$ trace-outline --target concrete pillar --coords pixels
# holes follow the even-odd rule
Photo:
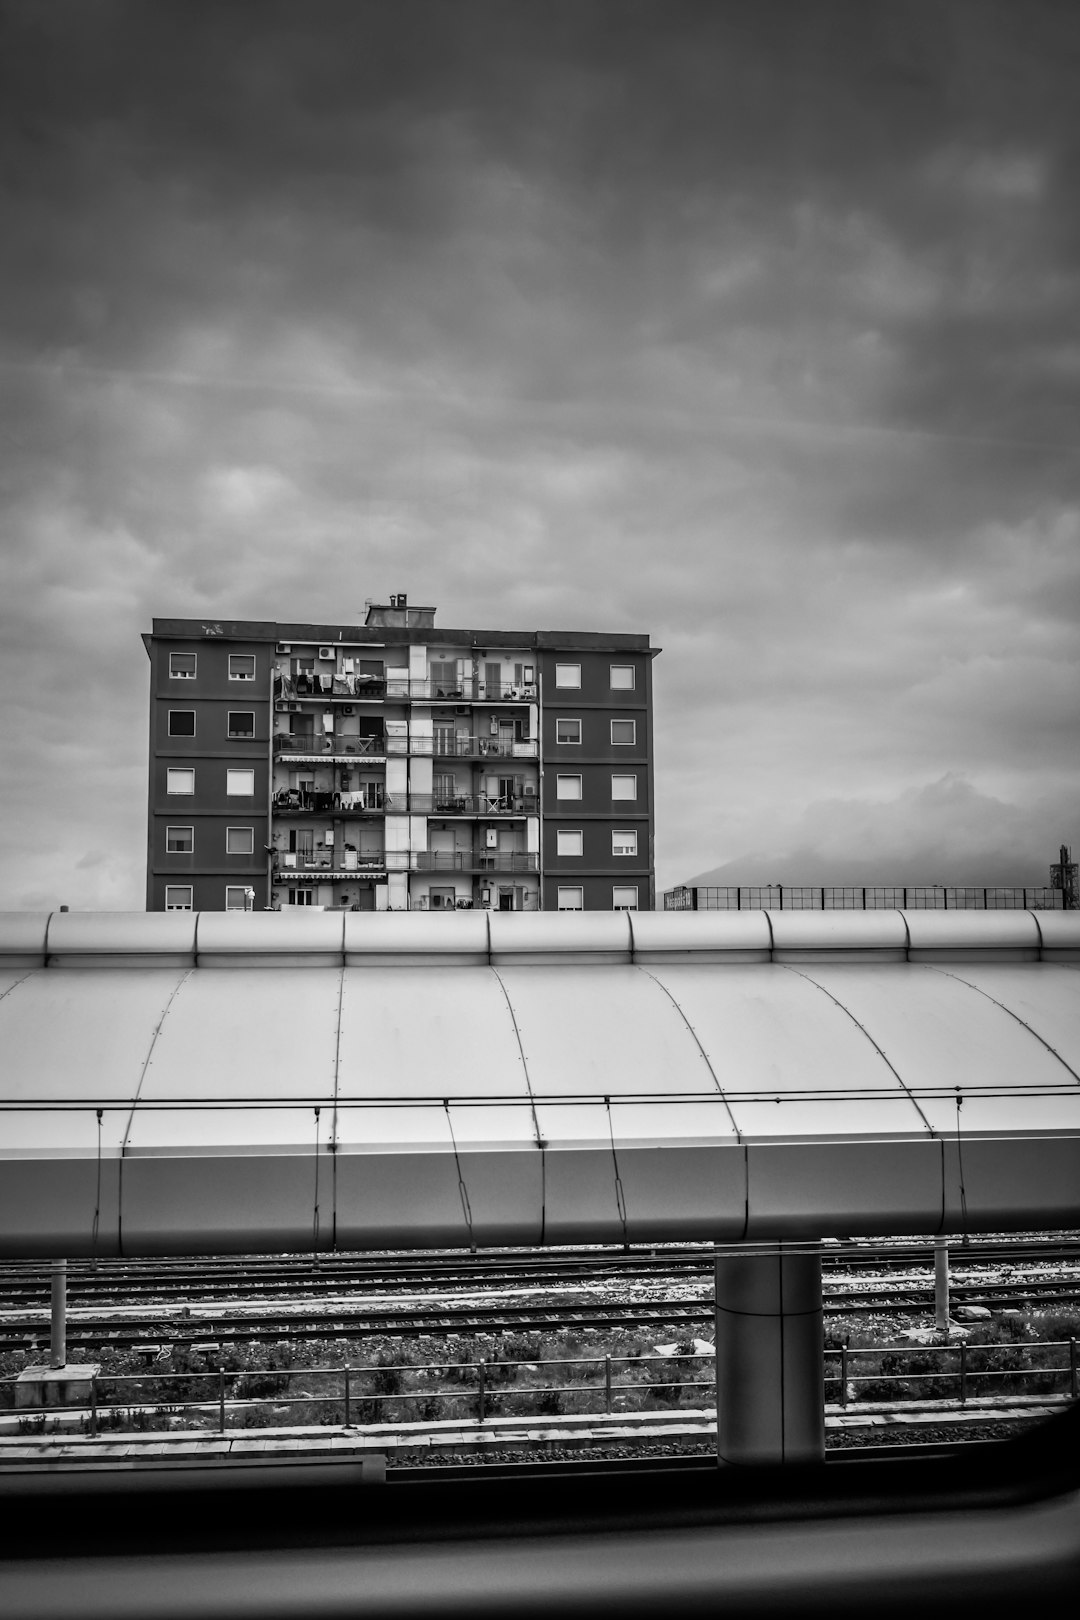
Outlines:
[[[54,1260],[52,1264],[51,1289],[50,1367],[57,1370],[66,1366],[66,1260]]]
[[[935,1267],[935,1326],[944,1332],[949,1327],[950,1288],[948,1240],[944,1238],[936,1238],[934,1251]]]
[[[720,1465],[823,1461],[824,1455],[824,1361],[821,1256],[815,1245],[781,1243],[758,1251],[716,1254],[716,1360],[718,1459]]]

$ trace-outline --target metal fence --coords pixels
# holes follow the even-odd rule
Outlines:
[[[679,1409],[684,1391],[704,1392],[688,1409],[711,1410],[717,1402],[712,1354],[685,1353],[669,1355],[610,1355],[530,1361],[486,1360],[380,1366],[298,1367],[94,1375],[81,1421],[91,1436],[115,1427],[167,1427],[184,1413],[210,1419],[220,1431],[252,1427],[251,1417],[270,1408],[274,1417],[296,1407],[319,1409],[316,1424],[364,1424],[467,1418],[484,1421],[514,1404],[513,1416],[541,1417],[561,1412],[568,1397],[579,1415],[610,1415],[642,1394],[650,1411]],[[963,1406],[1003,1391],[1010,1397],[1076,1401],[1080,1392],[1077,1339],[1024,1344],[952,1345],[921,1348],[842,1348],[826,1350],[823,1396],[826,1405],[841,1410],[862,1404],[917,1405],[931,1401]],[[57,1406],[21,1406],[16,1411],[28,1428],[59,1415]],[[523,1385],[516,1375],[554,1368],[568,1375],[553,1382]],[[330,1393],[290,1392],[291,1380],[334,1382]],[[0,1378],[0,1404],[12,1409],[17,1379]],[[655,1365],[660,1377],[636,1376]],[[415,1388],[403,1387],[411,1375]]]
[[[664,910],[865,910],[888,909],[921,910],[1063,910],[1063,891],[1049,886],[1033,888],[923,885],[831,886],[777,885],[737,886],[681,886],[664,893]]]

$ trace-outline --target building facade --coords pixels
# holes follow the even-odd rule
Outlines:
[[[147,910],[268,908],[569,910],[653,909],[655,900],[651,665],[657,652],[644,634],[436,629],[435,610],[397,596],[368,608],[364,626],[157,618],[144,638],[151,665]]]

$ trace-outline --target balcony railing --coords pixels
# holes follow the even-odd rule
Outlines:
[[[462,872],[537,873],[539,856],[535,853],[509,853],[494,851],[456,851],[452,852],[414,852],[411,859],[411,870],[418,872]]]
[[[312,732],[310,733],[277,733],[274,737],[274,752],[279,755],[299,755],[322,758],[339,758],[366,757],[376,761],[386,758],[386,738],[382,736],[365,736]]]
[[[442,816],[491,816],[537,814],[538,801],[536,795],[518,796],[410,793],[409,798],[409,813]]]

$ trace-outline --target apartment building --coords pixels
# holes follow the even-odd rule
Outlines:
[[[436,608],[412,606],[401,594],[368,607],[364,625],[156,619],[144,640],[151,668],[147,884],[147,909],[427,909],[572,910],[652,909],[655,901],[651,665],[657,652],[646,635],[436,628]]]

